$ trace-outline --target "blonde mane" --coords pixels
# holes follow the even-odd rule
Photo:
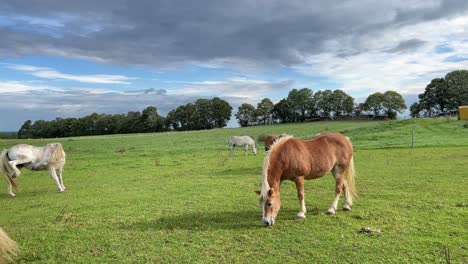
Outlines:
[[[65,157],[65,153],[61,144],[59,143],[55,143],[57,146],[53,153],[52,152],[52,156],[50,160],[51,163],[57,163],[62,161]]]
[[[260,196],[261,200],[262,199],[266,198],[270,189],[270,187],[268,181],[268,170],[270,163],[269,158],[270,156],[278,147],[279,146],[283,144],[288,140],[294,137],[290,135],[285,135],[279,138],[280,139],[275,140],[267,154],[264,159],[264,162],[262,172],[262,186]]]

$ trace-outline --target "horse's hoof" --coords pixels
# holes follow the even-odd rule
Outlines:
[[[348,206],[344,206],[346,207],[343,207],[343,211],[350,211],[351,209],[352,208]]]
[[[13,194],[8,195],[11,197],[9,198],[13,198],[17,195]]]
[[[330,215],[335,215],[335,210],[332,208],[331,208],[327,210],[327,214]]]
[[[65,190],[59,190],[60,194],[61,193],[65,192]]]
[[[296,215],[296,218],[294,219],[299,220],[304,220],[306,218],[305,215]]]

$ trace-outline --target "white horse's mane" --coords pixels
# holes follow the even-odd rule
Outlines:
[[[284,134],[284,136],[282,135],[279,139],[275,140],[267,154],[264,159],[264,162],[262,172],[262,186],[260,196],[261,200],[262,199],[266,198],[270,189],[270,187],[268,181],[268,171],[270,163],[269,156],[270,158],[271,153],[273,153],[277,147],[283,144],[288,140],[292,138],[293,138],[293,136]]]

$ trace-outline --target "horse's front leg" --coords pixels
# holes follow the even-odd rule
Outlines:
[[[306,209],[304,195],[304,177],[300,176],[302,177],[296,177],[295,181],[296,185],[297,192],[297,196],[299,200],[300,206],[300,212],[297,214],[296,219],[304,219],[305,217]]]
[[[55,181],[58,188],[60,192],[64,192],[65,191],[60,182],[56,173],[56,172],[55,168],[51,167],[50,166],[49,171],[51,176],[54,181]]]
[[[10,180],[7,175],[5,175],[8,185],[7,189],[9,196],[13,198],[14,196],[15,198],[15,194],[13,192],[12,184],[11,184]]]
[[[57,172],[58,179],[63,189],[63,190],[67,190],[66,189],[63,183],[63,176],[62,178],[63,168],[61,167],[58,169],[56,169],[56,174]]]
[[[12,178],[15,178],[20,176],[21,175],[21,171],[17,168],[17,165],[19,165],[27,163],[31,161],[32,160],[26,159],[21,159],[17,160],[9,161],[9,163],[11,167],[12,170],[13,168]]]
[[[245,146],[244,144],[244,156],[247,156],[248,148],[249,147],[247,143]]]

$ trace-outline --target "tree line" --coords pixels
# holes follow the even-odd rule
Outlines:
[[[199,99],[192,103],[180,106],[176,109],[168,113],[167,117],[164,117],[159,114],[156,107],[152,106],[145,108],[142,112],[136,111],[131,111],[126,114],[103,114],[93,113],[87,116],[80,118],[57,118],[51,121],[39,120],[33,122],[27,119],[17,133],[18,138],[47,138],[79,136],[100,135],[155,132],[187,130],[199,130],[225,127],[231,118],[232,108],[227,101],[216,97],[212,99]]]
[[[441,114],[450,114],[456,112],[459,106],[464,105],[468,105],[468,70],[457,70],[446,74],[444,78],[435,78],[427,85],[424,92],[418,95],[419,101],[414,103],[410,107],[410,114],[413,118],[418,117],[429,117]]]
[[[264,124],[302,122],[316,118],[329,118],[333,119],[342,116],[357,116],[369,113],[376,116],[380,115],[385,116],[391,119],[396,119],[397,115],[407,108],[403,98],[400,94],[394,91],[379,92],[369,95],[364,103],[355,104],[355,99],[340,89],[319,91],[315,93],[309,88],[303,88],[301,89],[294,89],[289,92],[287,97],[274,104],[269,98],[265,98],[255,106],[245,103],[238,107],[238,110],[235,116],[238,121],[239,125],[243,127]]]
[[[199,130],[225,127],[230,119],[233,108],[228,102],[216,97],[211,99],[199,99],[192,103],[182,105],[171,111],[164,117],[159,114],[156,107],[150,106],[141,111],[131,111],[126,114],[100,114],[96,113],[80,118],[57,118],[51,121],[39,120],[34,122],[27,120],[17,133],[17,138],[46,138],[80,136],[154,132]],[[329,118],[333,119],[342,116],[359,116],[364,115],[383,116],[394,119],[407,108],[402,96],[395,91],[377,92],[368,96],[364,103],[356,104],[354,98],[341,90],[327,90],[314,92],[308,88],[290,90],[287,97],[274,104],[270,98],[264,98],[255,106],[245,103],[239,106],[235,117],[241,127],[266,124],[281,123],[302,122],[316,118]],[[410,113],[412,117],[428,117],[444,113],[452,113],[461,105],[468,105],[468,70],[457,70],[449,73],[443,78],[433,79],[426,87],[424,93],[419,94],[419,101],[410,106]],[[2,137],[11,137],[11,133]]]

